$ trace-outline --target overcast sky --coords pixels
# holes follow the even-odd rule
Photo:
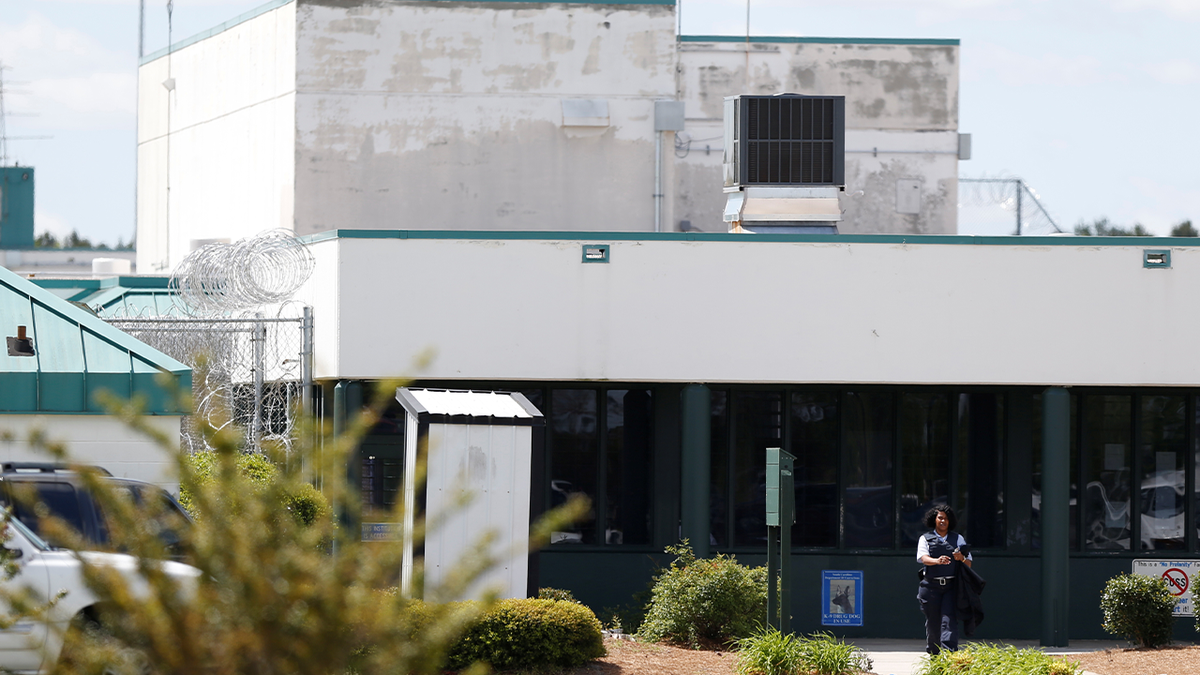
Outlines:
[[[1200,28],[1200,0],[840,0],[818,3],[807,0],[750,0],[751,35],[926,38],[961,39],[960,131],[973,135],[973,159],[959,164],[964,177],[1020,177],[1030,184],[1063,230],[1103,216],[1125,227],[1137,222],[1162,235],[1183,219],[1200,219],[1200,192],[1194,160],[1200,156],[1200,135],[1196,128],[1200,82],[1200,54],[1193,45]],[[52,136],[41,140],[12,140],[8,158],[37,168],[37,230],[63,235],[73,229],[96,242],[129,241],[134,232],[136,66],[138,43],[138,0],[0,0],[0,61],[5,66],[7,129],[9,136]],[[683,34],[742,34],[746,31],[746,0],[681,0]],[[261,0],[175,0],[173,24],[177,41],[255,8]],[[976,206],[960,213],[960,232],[1003,233],[1012,229],[1012,214]],[[166,0],[147,0],[146,53],[167,46]]]

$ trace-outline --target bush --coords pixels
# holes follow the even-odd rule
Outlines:
[[[1162,578],[1128,574],[1121,574],[1108,581],[1103,592],[1100,605],[1103,613],[1103,627],[1107,632],[1121,636],[1140,647],[1156,647],[1170,643],[1174,620],[1172,615],[1176,600],[1170,593],[1165,582]]]
[[[1200,604],[1200,593],[1197,593],[1197,584],[1200,584],[1200,573],[1197,573],[1191,580],[1190,586],[1192,598],[1192,604],[1195,608],[1199,602]],[[1195,622],[1194,626],[1196,631],[1200,633],[1200,612],[1195,612],[1194,618]]]
[[[723,646],[733,639],[750,636],[759,626],[766,614],[767,584],[766,567],[751,568],[738,564],[733,556],[719,555],[711,559],[697,559],[685,539],[679,546],[667,547],[666,551],[677,556],[670,566],[655,578],[649,610],[637,634],[644,640],[688,645],[694,648]]]
[[[308,482],[295,485],[280,497],[280,508],[284,511],[291,513],[298,523],[310,526],[319,519],[328,517],[331,513],[330,503],[321,492]],[[279,473],[279,468],[265,455],[258,453],[240,453],[236,461],[237,471],[254,490],[261,491],[273,484]],[[196,484],[207,485],[217,480],[218,457],[212,450],[193,453],[186,458],[194,473]],[[186,485],[181,485],[179,501],[197,521],[203,516],[193,497],[193,490]]]
[[[739,651],[736,672],[740,675],[852,675],[871,671],[871,662],[855,645],[849,645],[827,633],[817,633],[807,638],[781,634],[775,627],[757,631],[754,635],[735,641]]]
[[[1077,675],[1082,672],[1079,663],[1054,657],[1034,648],[1019,649],[1010,645],[992,645],[977,643],[968,645],[957,651],[944,650],[922,662],[914,675]]]
[[[546,600],[555,600],[578,603],[578,601],[569,590],[559,589],[546,587],[544,588],[539,588],[538,598]]]
[[[448,667],[457,670],[478,662],[489,663],[495,670],[520,670],[575,667],[605,655],[600,623],[589,608],[576,602],[547,599],[510,599],[499,601],[496,606],[470,625],[462,636],[450,649]]]

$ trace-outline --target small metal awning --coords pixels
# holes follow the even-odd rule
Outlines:
[[[435,417],[439,421],[448,421],[441,418],[454,418],[462,423],[470,423],[471,418],[502,424],[532,424],[542,419],[542,415],[523,394],[487,391],[428,389],[413,389],[402,387],[397,389],[396,398],[405,410],[422,421],[432,421]]]

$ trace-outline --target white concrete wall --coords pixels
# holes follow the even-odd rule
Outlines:
[[[843,202],[846,211],[838,229],[843,233],[894,233],[951,234],[957,231],[958,44],[920,44],[856,43],[848,39],[845,44],[818,42],[752,42],[748,51],[744,42],[683,42],[680,46],[680,92],[686,106],[687,124],[674,160],[679,192],[671,231],[684,219],[705,232],[727,231],[722,216],[726,198],[722,191],[722,104],[724,97],[740,94],[772,94],[781,93],[846,96],[846,193],[864,192]],[[916,180],[921,188],[920,213],[898,213],[896,189],[898,180]]]
[[[1194,336],[1200,333],[1200,313],[1193,310],[1192,290],[1200,284],[1200,247],[1174,247],[1172,270],[1143,269],[1142,249],[1164,247],[1163,239],[1123,246],[1099,246],[1088,240],[1014,238],[1012,245],[973,245],[970,237],[953,238],[958,245],[903,243],[899,236],[868,244],[846,235],[813,243],[771,243],[761,236],[707,241],[594,240],[612,245],[610,264],[582,264],[580,240],[341,239],[317,243],[318,270],[308,296],[315,305],[318,327],[331,315],[337,324],[318,329],[316,374],[317,378],[372,378],[413,374],[434,379],[695,382],[1124,385],[1194,385],[1200,381],[1200,364],[1194,358]],[[437,358],[422,372],[412,370],[413,355],[432,346]]]
[[[667,5],[623,5],[437,2],[433,3],[304,3],[298,9],[296,231],[304,235],[336,228],[504,230],[653,230],[654,157],[653,100],[675,97],[674,7]],[[604,99],[608,106],[608,126],[564,126],[563,99]]]
[[[151,440],[132,430],[116,418],[102,415],[13,415],[0,415],[0,462],[17,461],[53,461],[30,442],[31,434],[39,430],[50,443],[62,443],[73,461],[100,466],[108,470],[113,476],[137,479],[158,484],[174,494],[178,494],[178,476],[173,458]],[[151,416],[146,418],[151,426],[169,438],[179,439],[181,418],[177,416]]]
[[[148,274],[170,269],[190,252],[191,239],[241,238],[270,228],[293,228],[295,121],[296,4],[290,2],[140,66],[139,72],[138,151],[138,270]],[[176,87],[170,92],[162,83],[172,77]]]

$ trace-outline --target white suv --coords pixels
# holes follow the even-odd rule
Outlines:
[[[146,590],[146,583],[137,572],[137,560],[130,555],[95,552],[76,552],[54,549],[14,517],[9,520],[8,539],[4,544],[14,557],[18,572],[11,579],[0,581],[9,590],[29,588],[44,600],[64,594],[50,609],[46,620],[22,619],[5,628],[0,628],[0,671],[16,673],[39,673],[51,671],[59,657],[65,636],[72,620],[90,618],[99,599],[87,588],[83,578],[83,557],[91,564],[109,567],[123,573],[135,594]],[[190,592],[200,571],[190,566],[164,560],[163,569],[171,577],[177,579],[183,592]],[[0,597],[0,615],[9,616],[9,605]]]

